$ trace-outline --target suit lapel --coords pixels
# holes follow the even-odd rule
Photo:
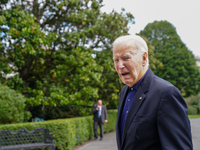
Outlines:
[[[128,86],[126,85],[121,93],[119,103],[118,112],[117,116],[116,129],[117,140],[118,142],[116,143],[121,143],[120,136],[119,123],[123,109],[124,101],[125,101],[128,90]],[[120,147],[119,144],[118,147]]]
[[[132,102],[126,119],[124,127],[123,136],[123,141],[122,139],[121,147],[122,147],[128,130],[131,123],[138,111],[144,101],[146,97],[146,93],[148,92],[150,83],[154,74],[153,73],[149,68],[149,71],[148,72],[141,83]],[[124,100],[126,98],[125,96]],[[121,109],[123,109],[122,107]],[[121,111],[120,113],[122,113]]]
[[[133,100],[127,116],[124,127],[123,136],[123,140],[121,141],[125,141],[124,140],[126,136],[127,130],[128,130],[130,125],[136,114],[143,102],[146,96],[143,92],[141,88],[142,87],[139,87],[137,92]],[[123,142],[121,143],[123,144]]]
[[[120,96],[119,105],[118,111],[117,124],[119,123],[120,119],[123,109],[124,101],[125,101],[128,90],[128,86],[125,86],[122,92],[120,93],[123,95]]]

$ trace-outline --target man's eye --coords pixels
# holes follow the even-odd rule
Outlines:
[[[126,57],[125,60],[128,60],[129,58],[130,57]]]

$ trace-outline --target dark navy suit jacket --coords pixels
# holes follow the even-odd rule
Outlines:
[[[118,150],[193,150],[191,135],[191,131],[190,122],[187,115],[187,106],[179,90],[174,86],[170,83],[154,75],[152,71],[149,70],[140,85],[134,98],[129,110],[125,123],[123,133],[123,138],[124,139],[120,140],[120,134],[119,123],[124,103],[125,102],[128,89],[127,85],[121,90],[118,111],[116,127],[116,135]]]

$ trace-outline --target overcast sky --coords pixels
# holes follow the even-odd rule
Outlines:
[[[193,53],[195,55],[196,55],[200,56],[200,0],[105,0],[102,2],[106,5],[102,8],[102,11],[110,12],[114,9],[119,12],[120,12],[122,7],[125,8],[126,12],[131,12],[135,18],[135,24],[131,26],[129,33],[132,34],[138,33],[145,28],[146,25],[155,21],[166,20],[172,24],[176,27],[176,30],[181,39],[186,45]]]

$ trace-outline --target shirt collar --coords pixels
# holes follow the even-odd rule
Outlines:
[[[138,90],[138,89],[142,81],[146,75],[149,70],[149,67],[148,69],[141,79],[132,87],[129,87],[129,92],[131,89],[132,88],[136,90]]]

